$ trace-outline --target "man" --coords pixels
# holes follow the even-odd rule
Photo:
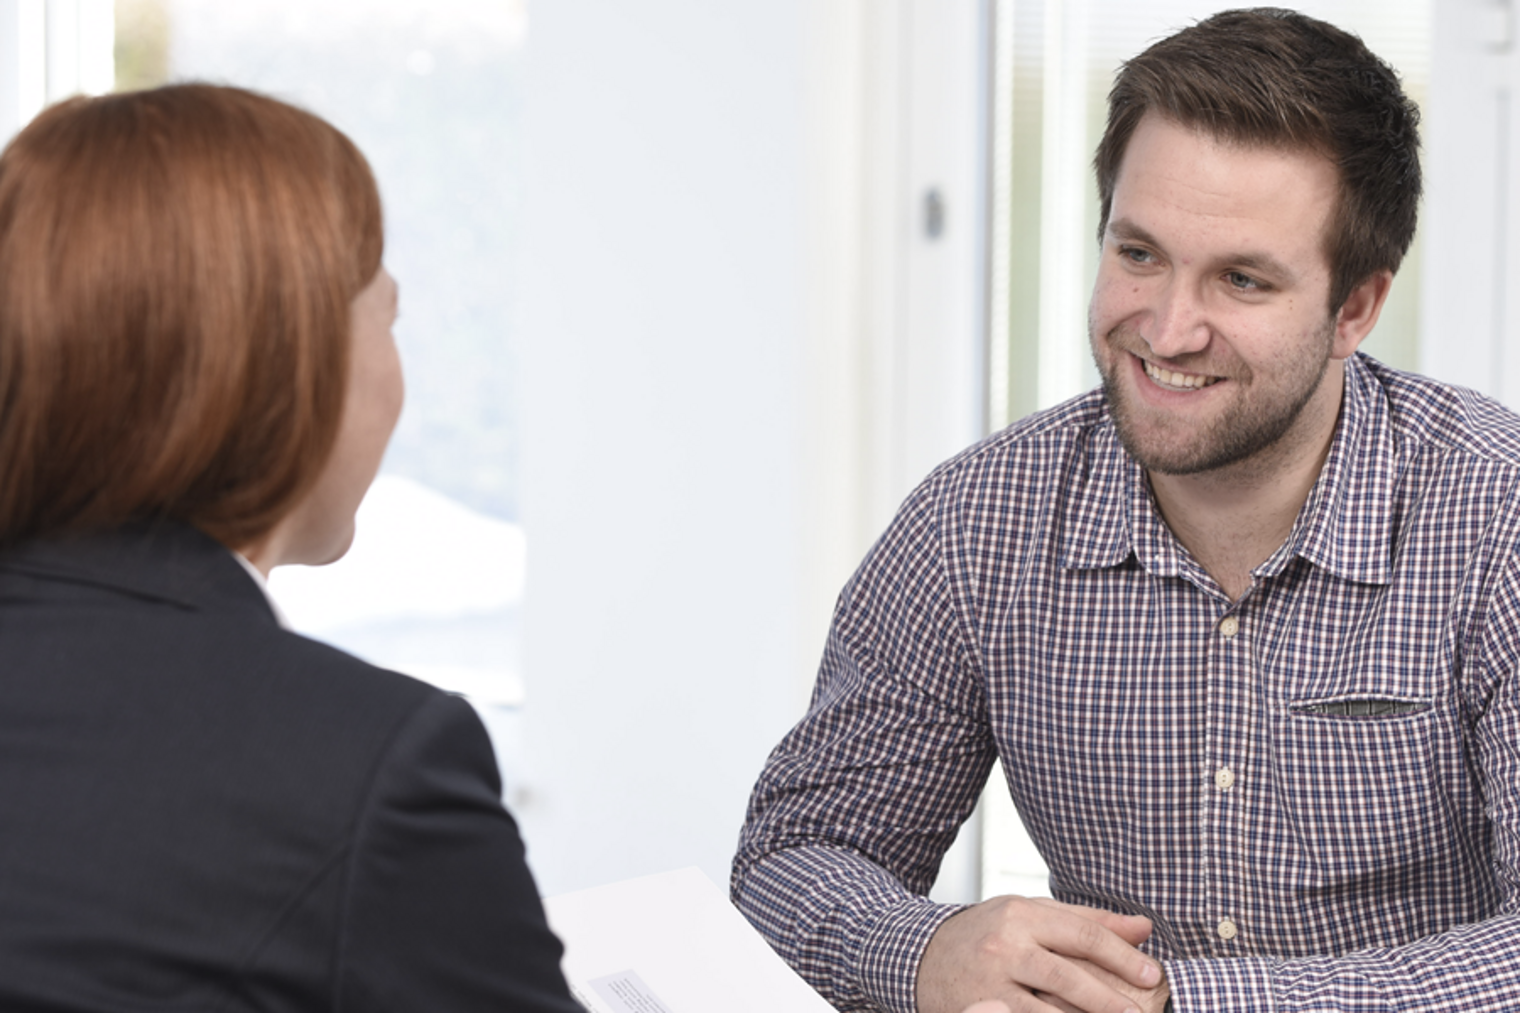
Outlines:
[[[1413,233],[1420,188],[1415,111],[1389,69],[1346,32],[1288,11],[1224,12],[1155,45],[1120,71],[1096,162],[1102,215],[1100,260],[1089,329],[1103,389],[1022,421],[940,467],[915,491],[841,596],[809,714],[774,752],[755,790],[734,871],[733,898],[795,968],[841,1009],[941,1012],[996,998],[1015,1010],[1520,1010],[1520,501],[1520,419],[1475,394],[1396,372],[1355,352],[1376,321]],[[1052,901],[1002,897],[962,909],[923,898],[997,757],[1016,805],[1051,870]]]

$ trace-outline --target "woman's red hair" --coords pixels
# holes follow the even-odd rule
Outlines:
[[[379,270],[383,237],[378,190],[364,157],[344,134],[309,113],[253,92],[207,85],[177,85],[146,92],[73,99],[44,110],[0,156],[0,543],[158,518],[185,520],[232,548],[256,544],[295,505],[320,473],[336,438],[348,375],[351,301]]]

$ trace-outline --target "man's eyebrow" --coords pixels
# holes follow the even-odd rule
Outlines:
[[[1297,280],[1297,273],[1279,260],[1266,254],[1243,252],[1225,258],[1225,262],[1236,268],[1245,270],[1249,272],[1266,274],[1284,282],[1291,282]]]
[[[1229,265],[1233,269],[1263,273],[1285,282],[1297,280],[1297,272],[1280,260],[1264,252],[1241,251],[1218,258],[1220,263]],[[1110,239],[1121,242],[1134,242],[1161,249],[1165,248],[1146,229],[1127,219],[1110,220],[1106,233]]]
[[[1126,219],[1111,219],[1106,230],[1107,236],[1115,240],[1136,242],[1160,248],[1160,245],[1150,233],[1138,225]]]

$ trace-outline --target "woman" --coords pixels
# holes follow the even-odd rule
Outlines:
[[[0,1009],[574,1011],[512,819],[503,809],[490,741],[467,703],[283,630],[259,585],[272,566],[341,557],[401,406],[401,377],[391,332],[397,289],[383,267],[379,198],[366,162],[346,137],[316,117],[248,91],[196,85],[62,103],[42,113],[0,156],[0,818]]]

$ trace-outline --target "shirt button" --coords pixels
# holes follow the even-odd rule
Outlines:
[[[1239,627],[1239,623],[1237,618],[1233,616],[1227,616],[1218,624],[1218,630],[1221,636],[1227,640],[1231,639],[1237,634]]]
[[[1235,782],[1235,776],[1232,770],[1227,767],[1221,767],[1216,772],[1214,779],[1216,786],[1221,790],[1229,790]]]
[[[1218,935],[1222,940],[1227,941],[1233,940],[1238,934],[1238,928],[1231,918],[1224,918],[1219,922],[1216,930]]]

